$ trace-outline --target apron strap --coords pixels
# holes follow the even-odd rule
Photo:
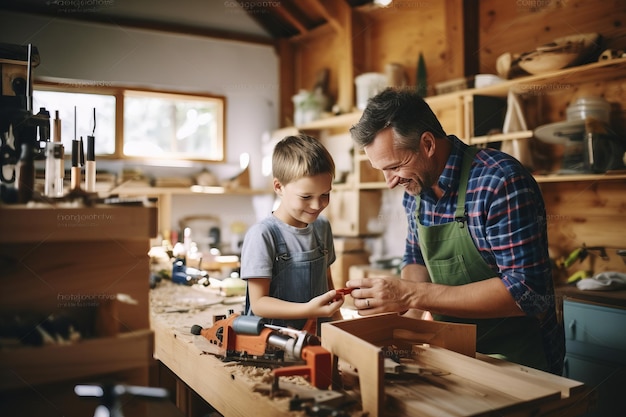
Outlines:
[[[455,213],[455,220],[462,224],[466,219],[467,215],[465,208],[465,204],[466,194],[471,165],[474,157],[478,151],[478,148],[471,146],[464,152],[459,183],[457,201],[457,205]]]

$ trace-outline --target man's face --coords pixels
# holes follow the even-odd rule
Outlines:
[[[387,186],[392,189],[399,185],[404,187],[407,193],[416,196],[424,189],[432,187],[436,182],[437,178],[436,169],[432,158],[428,157],[427,146],[422,139],[420,143],[420,152],[406,149],[399,149],[394,146],[393,132],[391,128],[386,128],[379,132],[372,142],[363,148],[373,168],[383,171]],[[421,136],[423,140],[426,135],[433,136],[428,132]]]
[[[305,227],[316,220],[324,209],[328,206],[330,198],[330,192],[332,188],[332,176],[329,174],[320,174],[313,176],[300,178],[285,185],[280,184],[275,178],[274,183],[274,188],[276,192],[281,198],[281,203],[274,213],[276,216],[284,222],[295,227]]]

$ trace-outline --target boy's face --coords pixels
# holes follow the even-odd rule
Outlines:
[[[284,185],[280,183],[277,179],[274,179],[274,189],[277,195],[281,197],[281,202],[277,210],[275,210],[274,215],[284,222],[292,226],[302,228],[315,221],[323,210],[328,206],[332,187],[332,176],[329,174],[319,174],[314,176],[303,177],[297,180]]]

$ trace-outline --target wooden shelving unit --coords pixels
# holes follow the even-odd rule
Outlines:
[[[250,196],[267,195],[274,192],[270,189],[264,190],[241,187],[231,188],[220,186],[205,186],[195,185],[188,187],[163,187],[141,186],[122,186],[115,187],[105,193],[108,195],[118,195],[121,197],[143,197],[156,198],[156,205],[158,209],[158,231],[164,235],[175,229],[172,224],[172,214],[173,196],[193,195],[200,196],[204,195],[209,196]]]
[[[40,346],[17,346],[3,349],[0,355],[0,392],[3,398],[2,412],[11,415],[83,416],[92,415],[97,403],[81,400],[72,392],[75,383],[103,383],[109,381],[134,385],[149,385],[149,367],[153,360],[153,333],[150,329],[148,300],[150,271],[149,260],[150,238],[156,236],[157,207],[115,207],[106,205],[80,208],[43,206],[0,206],[0,283],[2,287],[0,298],[0,316],[5,319],[13,317],[63,317],[86,328],[80,340],[70,343],[57,343]],[[124,409],[134,415],[145,415],[141,405]],[[38,333],[36,326],[32,325],[31,332]]]
[[[519,139],[529,139],[533,137],[533,131],[529,130],[505,134],[472,137],[469,133],[472,124],[467,119],[473,115],[468,108],[472,102],[472,98],[476,95],[506,97],[510,90],[522,95],[535,94],[557,90],[566,86],[570,88],[581,83],[588,83],[598,80],[607,81],[625,78],[626,70],[626,59],[614,59],[565,69],[541,75],[534,75],[508,80],[498,84],[480,88],[467,89],[441,95],[425,98],[433,110],[440,118],[445,129],[450,132],[457,132],[468,144],[477,145]],[[359,111],[321,119],[296,127],[303,131],[346,131],[361,118],[362,112]],[[609,181],[626,179],[626,173],[617,174],[536,175],[537,181],[543,183],[585,181]],[[345,185],[338,184],[336,188],[340,190],[350,189],[369,190],[386,188],[384,181],[361,180],[362,163],[367,160],[362,153],[355,152],[354,160],[355,174],[353,183]]]

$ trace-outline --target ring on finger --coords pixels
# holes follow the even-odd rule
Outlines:
[[[368,309],[370,306],[370,304],[369,299],[364,300],[366,301],[366,305]]]

